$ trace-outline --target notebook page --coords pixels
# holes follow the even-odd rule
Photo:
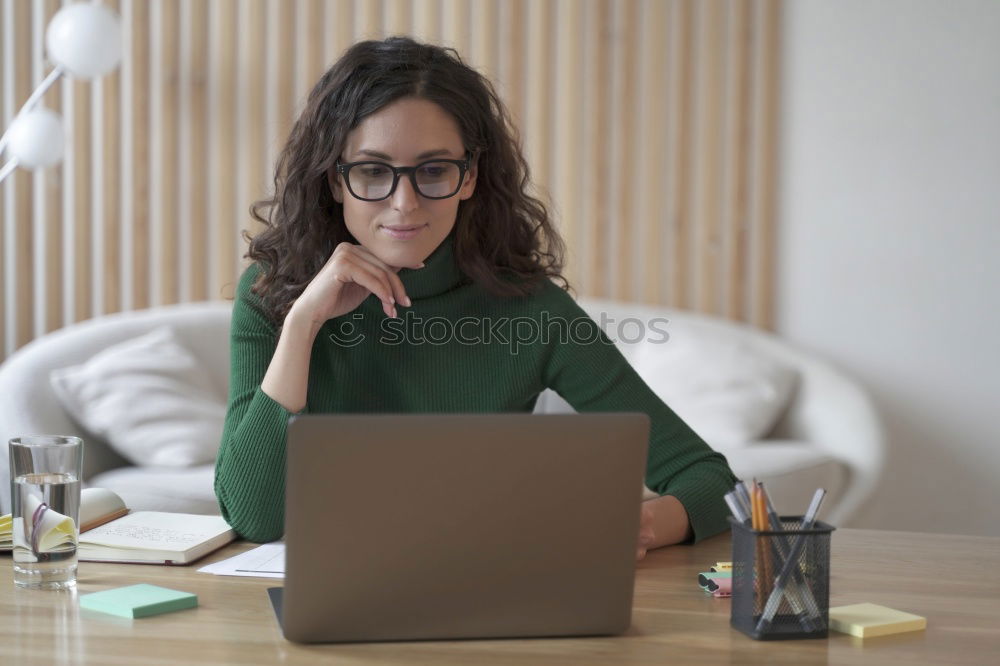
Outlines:
[[[229,525],[219,516],[155,512],[134,512],[112,522],[89,531],[80,535],[80,543],[127,549],[143,549],[182,552],[230,530]]]

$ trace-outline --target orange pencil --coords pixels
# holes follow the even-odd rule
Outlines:
[[[762,577],[763,573],[762,564],[762,553],[760,537],[754,534],[755,547],[754,558],[754,588],[758,599],[762,599]],[[760,522],[758,488],[756,479],[753,479],[750,496],[751,500],[751,520],[752,527],[755,532],[760,529]]]
[[[771,551],[769,541],[770,537],[760,537],[761,541],[762,555],[764,574],[764,581],[762,587],[763,592],[765,596],[769,595],[774,578],[771,559]],[[759,521],[761,530],[768,530],[768,523],[766,504],[764,494],[765,492],[762,483],[758,482],[757,495]]]

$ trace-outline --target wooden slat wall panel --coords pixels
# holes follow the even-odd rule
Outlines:
[[[662,37],[663,26],[668,26],[668,4],[657,0],[646,0],[643,4],[641,14],[645,17],[640,27],[640,40],[639,87],[642,96],[639,107],[639,125],[648,129],[648,134],[638,139],[633,159],[639,172],[636,179],[639,189],[636,198],[638,223],[637,228],[633,281],[642,299],[647,302],[662,302],[666,275],[664,270],[665,262],[661,261],[661,250],[666,230],[664,224],[648,224],[641,221],[658,219],[662,213],[660,196],[667,181],[666,174],[668,148],[666,142],[667,123],[661,121],[668,117],[667,95],[667,42]]]
[[[689,244],[691,221],[691,179],[689,166],[692,160],[693,78],[694,80],[691,30],[693,11],[693,0],[680,0],[672,3],[669,22],[670,53],[668,59],[670,111],[667,116],[668,134],[669,183],[666,192],[667,218],[665,222],[669,231],[670,240],[668,252],[663,255],[669,266],[669,298],[666,302],[680,308],[690,308],[692,302],[688,291],[691,262]]]
[[[120,200],[122,165],[121,160],[121,136],[118,130],[121,123],[121,109],[119,102],[121,95],[121,71],[117,70],[100,80],[101,91],[99,98],[101,115],[95,115],[94,122],[100,125],[101,147],[100,160],[92,160],[93,172],[101,174],[100,207],[95,206],[95,219],[101,219],[103,226],[103,241],[101,258],[92,275],[94,292],[101,294],[101,313],[121,312],[121,264],[119,259],[121,252],[121,215]],[[121,9],[119,0],[108,0],[106,4],[120,14]]]
[[[128,0],[131,6],[132,52],[123,54],[124,67],[131,67],[132,100],[125,100],[127,115],[131,115],[133,128],[131,165],[133,174],[132,215],[133,242],[132,271],[132,298],[135,309],[142,309],[151,305],[151,284],[148,266],[152,248],[150,219],[151,215],[151,169],[150,150],[151,138],[155,132],[150,122],[150,104],[148,90],[150,62],[150,16],[148,3],[141,0]]]
[[[636,36],[639,29],[635,2],[614,3],[614,26],[615,36],[612,62],[611,109],[612,118],[611,151],[613,174],[609,182],[613,185],[609,194],[614,198],[612,218],[608,220],[610,261],[613,268],[608,271],[609,282],[607,296],[625,300],[637,300],[641,296],[633,290],[631,267],[636,263],[632,239],[640,221],[636,219],[634,205],[639,189],[636,185],[638,166],[636,162],[636,146],[640,136],[635,130],[638,126],[635,121],[641,104],[641,98],[635,81],[636,69]]]
[[[694,156],[694,219],[698,221],[693,255],[699,266],[694,278],[696,298],[696,309],[707,312],[718,312],[718,295],[719,251],[721,244],[719,229],[719,209],[721,201],[722,145],[720,135],[724,87],[721,54],[725,47],[722,17],[722,0],[703,0],[697,3],[698,11],[695,35],[696,44],[694,53],[699,69],[695,97],[695,139],[697,146]]]
[[[497,77],[494,81],[495,87],[506,103],[516,126],[519,130],[524,122],[522,114],[526,71],[524,50],[526,39],[523,28],[526,0],[505,0],[499,4],[497,21],[499,25],[497,63]]]
[[[10,222],[13,218],[13,202],[12,191],[14,174],[11,174],[0,186],[0,213],[3,217],[3,223],[0,228],[0,293],[0,359],[17,344],[10,340],[10,330],[15,320],[9,309],[8,292],[15,293],[17,285],[12,282],[13,273],[8,248],[10,230],[14,227]],[[13,53],[13,44],[12,5],[3,3],[0,7],[0,120],[5,128],[15,113],[12,85],[13,81],[13,67],[15,60]]]
[[[750,321],[766,327],[772,327],[775,315],[774,303],[776,215],[777,141],[778,88],[780,33],[780,0],[761,0],[754,8],[756,43],[753,56],[754,80],[755,85],[752,138],[754,146],[753,171],[756,180],[752,191],[751,230],[750,235],[754,242],[754,249],[750,256],[756,267],[747,283],[750,289],[747,298],[753,305]]]
[[[411,34],[417,39],[434,42],[441,42],[441,4],[439,0],[411,0],[413,23]],[[511,0],[511,2],[519,2],[522,0]],[[343,3],[344,6],[349,6],[349,3]]]
[[[16,232],[11,247],[14,251],[17,278],[22,281],[14,300],[14,314],[16,318],[14,333],[17,344],[22,345],[32,338],[33,318],[30,300],[22,298],[23,293],[33,293],[34,279],[31,263],[33,239],[32,208],[31,192],[32,188],[32,179],[29,174],[20,172],[11,175],[16,177],[13,190],[16,215]],[[25,99],[32,91],[34,82],[31,77],[31,43],[27,40],[17,40],[16,35],[31,35],[30,8],[25,6],[15,7],[13,22],[15,29],[15,80],[14,89],[17,99]]]
[[[727,236],[723,264],[729,275],[726,281],[724,313],[732,319],[743,320],[748,310],[743,295],[744,277],[747,273],[746,251],[748,198],[747,191],[749,172],[747,159],[748,155],[750,109],[750,59],[752,34],[748,3],[737,2],[732,5],[727,37],[729,48],[726,61],[728,99],[724,110],[726,128],[724,138],[729,154],[724,164],[724,211]]]
[[[64,218],[64,223],[73,227],[73,244],[66,249],[72,252],[72,260],[67,264],[73,266],[73,287],[65,296],[71,306],[72,321],[80,321],[93,316],[92,263],[93,259],[92,248],[93,223],[92,218],[93,181],[90,156],[92,144],[91,123],[91,98],[93,90],[91,84],[76,80],[67,82],[71,95],[64,97],[64,115],[70,127],[64,170],[71,175],[69,190],[71,203]]]
[[[302,73],[304,77],[301,82],[303,87],[301,94],[297,94],[297,99],[304,102],[309,91],[326,69],[324,58],[324,16],[330,4],[320,0],[297,0],[299,16],[307,17],[304,31],[299,34],[299,42],[296,46],[296,50],[302,52],[303,58]],[[240,11],[244,12],[248,10],[248,4],[246,0],[241,0]],[[247,64],[241,61],[240,65],[243,70]]]
[[[160,37],[161,55],[160,68],[157,78],[162,87],[159,114],[159,130],[152,133],[160,138],[160,148],[159,161],[155,157],[150,170],[158,175],[157,197],[151,204],[154,216],[154,255],[160,258],[159,270],[152,275],[151,279],[160,281],[159,304],[172,304],[178,302],[179,275],[182,269],[179,263],[178,232],[179,227],[177,202],[179,191],[179,174],[182,167],[179,161],[178,147],[179,85],[179,11],[180,3],[175,0],[155,0],[162,8],[160,20],[153,23]]]
[[[186,132],[186,140],[181,141],[184,168],[180,175],[185,184],[184,208],[179,221],[187,231],[188,243],[182,242],[180,247],[185,248],[190,257],[190,267],[182,275],[181,299],[186,300],[204,300],[210,297],[208,285],[210,258],[207,251],[209,234],[211,226],[208,221],[207,161],[208,78],[208,6],[202,0],[186,0],[183,24],[191,27],[185,31],[186,40],[181,71],[187,77],[188,89],[182,91],[185,95],[182,124]]]
[[[611,28],[612,0],[590,0],[585,21],[585,51],[582,63],[586,75],[582,107],[591,111],[583,115],[582,158],[583,190],[580,194],[586,211],[581,222],[581,244],[575,256],[581,267],[577,272],[577,286],[580,294],[600,295],[604,287],[604,277],[607,273],[607,246],[605,240],[609,232],[610,215],[608,190],[612,172],[609,147],[611,126],[609,107],[606,102],[610,75],[609,53],[613,39]]]
[[[94,315],[176,302],[231,297],[246,260],[242,230],[258,231],[247,209],[272,187],[274,163],[298,111],[318,78],[353,41],[403,33],[455,47],[464,59],[493,80],[518,127],[539,194],[548,201],[568,247],[567,276],[579,295],[636,300],[704,311],[770,328],[773,320],[776,107],[778,91],[779,0],[107,0],[124,17],[123,67],[95,83],[65,79],[45,96],[44,105],[61,112],[69,134],[64,164],[41,173],[15,171],[0,188],[0,360],[38,335]],[[43,29],[65,0],[4,0],[0,13],[0,98],[4,127],[45,73]]]
[[[42,242],[35,243],[35,308],[36,323],[34,336],[39,336],[62,326],[62,305],[60,296],[62,292],[63,264],[61,260],[62,186],[61,174],[57,169],[34,174],[36,194],[33,213],[36,229],[40,227]],[[37,27],[33,31],[33,36],[39,43],[33,45],[36,62],[32,63],[34,71],[33,84],[42,80],[46,74],[42,65],[43,45],[39,35],[43,34],[48,22],[61,6],[58,0],[47,0],[42,10],[33,12],[33,21]],[[42,101],[47,108],[61,109],[61,87],[57,85],[49,89]]]
[[[549,190],[552,180],[550,171],[551,153],[549,141],[551,134],[549,112],[552,108],[553,87],[552,74],[552,31],[554,2],[527,2],[526,22],[525,93],[523,98],[521,114],[525,156],[529,162],[534,182],[543,198],[549,198]],[[560,202],[554,202],[556,209]]]
[[[323,70],[337,60],[340,56],[354,41],[353,33],[354,15],[357,11],[349,1],[325,5],[325,19],[327,28],[324,32],[324,47]],[[294,119],[290,117],[288,121],[289,128]]]
[[[380,0],[354,0],[353,4],[354,8],[354,39],[364,39],[377,38],[382,33],[381,28],[380,8],[381,4]]]
[[[247,224],[246,216],[237,208],[235,183],[236,141],[234,117],[237,111],[235,100],[237,71],[235,29],[237,17],[237,4],[235,0],[213,0],[209,5],[209,137],[208,142],[209,222],[214,232],[211,236],[210,255],[213,259],[213,266],[210,298],[233,297],[237,265],[238,230]]]
[[[581,116],[579,106],[582,99],[582,69],[574,64],[580,62],[583,52],[582,34],[583,30],[583,13],[577,10],[575,0],[560,0],[556,5],[555,24],[559,26],[553,61],[553,71],[557,73],[553,85],[554,100],[551,109],[555,118],[562,121],[553,123],[549,118],[551,139],[545,149],[560,157],[555,161],[560,165],[551,176],[551,190],[554,201],[558,201],[562,235],[573,255],[568,258],[567,277],[573,285],[578,284],[581,264],[575,255],[579,246],[582,208],[577,195],[581,187]]]
[[[44,12],[38,11],[31,14],[30,69],[30,84],[33,88],[44,79],[43,41],[40,37],[45,31],[45,19]],[[44,172],[31,179],[32,235],[34,239],[44,239],[47,210],[45,195],[46,183],[50,180]],[[32,255],[30,263],[33,274],[33,299],[38,302],[45,297],[47,279],[44,270],[46,242],[32,242]],[[45,310],[36,307],[33,312],[33,334],[38,335],[45,327]]]
[[[236,116],[238,185],[235,205],[237,213],[245,223],[241,225],[253,234],[263,228],[261,224],[251,218],[248,211],[249,202],[267,189],[264,166],[267,147],[263,139],[265,101],[264,86],[266,77],[260,75],[265,72],[264,49],[260,47],[264,42],[264,3],[260,2],[241,3],[238,13],[239,19],[237,35],[239,68],[237,72],[238,86],[237,107],[240,111]],[[236,261],[241,261],[244,247],[238,243]],[[322,31],[322,19],[316,16],[314,22]],[[313,49],[322,45],[313,39]],[[319,55],[314,54],[314,60],[320,60]]]

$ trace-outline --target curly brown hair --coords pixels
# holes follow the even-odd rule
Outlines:
[[[488,79],[464,63],[456,50],[422,43],[398,35],[381,41],[363,41],[352,45],[315,85],[279,157],[275,170],[274,196],[254,202],[249,212],[266,227],[253,237],[245,230],[242,237],[250,244],[246,257],[259,263],[262,273],[252,288],[279,329],[292,304],[327,261],[339,242],[357,242],[345,226],[342,204],[335,202],[326,176],[343,150],[348,133],[370,114],[403,97],[419,97],[436,103],[456,119],[466,150],[475,156],[478,172],[474,196],[460,202],[454,232],[454,250],[460,271],[497,297],[515,297],[533,293],[547,279],[557,279],[567,291],[571,288],[562,273],[565,247],[542,201],[530,194],[529,167],[521,152],[519,136],[508,111]]]

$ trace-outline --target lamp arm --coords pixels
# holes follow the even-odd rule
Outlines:
[[[10,159],[0,170],[0,184],[17,166],[17,159]]]
[[[18,112],[0,139],[0,155],[6,147],[10,127],[14,125],[18,117],[29,110],[34,107],[51,86],[61,77],[64,71],[61,67],[56,66],[39,85]],[[8,164],[3,169],[0,176],[0,182],[6,174]]]

